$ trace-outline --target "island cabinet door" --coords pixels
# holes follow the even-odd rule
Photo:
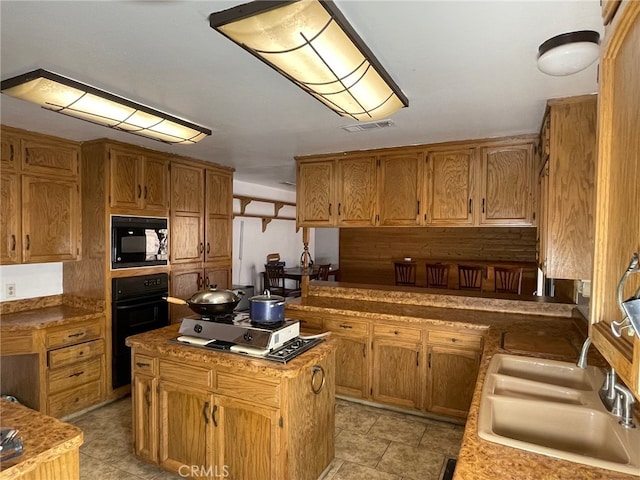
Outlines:
[[[355,398],[369,398],[369,344],[368,323],[360,322],[349,319],[343,319],[336,318],[323,320],[324,329],[331,332],[338,341],[336,352],[335,390],[337,394]]]
[[[280,446],[280,423],[281,419],[280,410],[223,396],[216,396],[212,416],[215,433],[215,446],[214,463],[219,478],[225,478],[229,480],[281,480],[279,458],[284,459]]]
[[[424,363],[422,345],[418,344],[398,341],[394,339],[374,338],[373,345],[373,377],[372,396],[374,401],[386,404],[390,404],[412,409],[419,409],[421,404],[421,380],[424,376],[422,368]]]
[[[428,348],[427,357],[428,376],[427,403],[427,411],[453,417],[466,418],[471,402],[477,378],[480,360],[480,352],[476,350],[439,346],[433,345]]]
[[[156,442],[158,433],[157,429],[156,408],[157,404],[156,393],[156,382],[154,377],[135,374],[133,381],[132,389],[133,411],[134,447],[136,456],[152,462],[156,462],[157,449]]]
[[[160,381],[159,386],[159,464],[166,469],[177,473],[182,476],[196,478],[215,478],[216,468],[213,461],[214,407],[214,400],[213,395],[204,391],[190,388],[177,384]]]

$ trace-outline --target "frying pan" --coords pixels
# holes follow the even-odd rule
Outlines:
[[[236,292],[229,290],[217,289],[215,284],[206,289],[202,290],[196,293],[186,300],[174,297],[164,297],[167,302],[180,305],[188,305],[190,309],[196,313],[204,316],[226,314],[232,313],[244,294],[242,290]]]

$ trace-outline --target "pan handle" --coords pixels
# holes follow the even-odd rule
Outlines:
[[[168,297],[162,297],[164,301],[165,300],[169,303],[171,303],[179,305],[189,305],[188,302],[182,299],[174,297],[172,297],[166,296]]]

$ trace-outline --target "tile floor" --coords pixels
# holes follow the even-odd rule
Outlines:
[[[336,456],[323,480],[438,480],[443,470],[446,458],[457,456],[464,430],[461,426],[372,407],[339,399],[336,402]],[[127,397],[108,405],[69,420],[84,430],[84,443],[80,449],[80,480],[178,480],[182,478],[151,465],[136,460],[130,450],[131,434],[131,398]]]

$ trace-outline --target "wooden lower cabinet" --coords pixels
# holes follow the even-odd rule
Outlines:
[[[242,366],[248,361],[240,356],[199,350],[198,360],[187,361],[180,355],[175,356],[159,351],[139,351],[134,344],[132,359],[132,384],[134,452],[137,457],[184,477],[210,479],[225,478],[235,480],[316,480],[334,458],[335,360],[334,350],[324,350],[323,355],[291,367],[258,360],[265,365],[247,372]],[[271,368],[284,374],[264,375]],[[193,357],[194,347],[177,347],[191,350],[188,355]]]
[[[329,313],[308,312],[297,309],[288,316],[315,325],[322,319],[322,331],[329,331],[337,340],[335,386],[336,394],[355,399],[360,399],[411,410],[427,412],[458,419],[466,419],[478,375],[483,345],[483,331],[466,328],[440,328],[428,324],[382,321]]]
[[[479,369],[481,352],[475,350],[433,345],[428,348],[428,369],[427,382],[428,386],[426,408],[430,412],[451,417],[466,418],[471,402]]]

